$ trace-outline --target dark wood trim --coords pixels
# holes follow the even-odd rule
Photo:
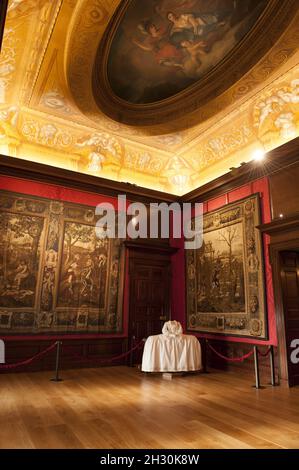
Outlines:
[[[292,216],[287,218],[277,219],[276,219],[269,223],[265,224],[261,224],[261,225],[257,227],[261,232],[269,235],[273,235],[279,233],[283,233],[294,230],[299,229],[299,212],[298,215]]]
[[[203,202],[216,197],[244,185],[252,182],[257,179],[273,174],[283,169],[299,162],[299,137],[267,153],[265,161],[261,162],[257,162],[253,161],[242,165],[238,168],[234,168],[229,172],[218,178],[186,194],[180,198],[180,202]]]
[[[173,202],[177,200],[177,196],[166,193],[145,188],[129,183],[123,183],[103,178],[76,172],[30,161],[1,155],[0,158],[0,174],[23,179],[27,179],[56,185],[69,187],[81,190],[115,197],[120,194],[125,194],[131,200],[136,200],[147,203],[154,202]]]
[[[287,356],[288,352],[287,348],[286,339],[285,322],[283,300],[281,280],[281,264],[280,253],[283,251],[295,251],[299,250],[299,242],[298,238],[292,239],[294,240],[283,241],[275,243],[271,243],[269,247],[269,253],[272,270],[273,289],[274,293],[276,326],[278,343],[278,352],[280,371],[281,379],[286,380],[289,378],[288,371],[288,360]]]
[[[282,380],[289,381],[288,364],[288,350],[286,342],[285,320],[281,278],[281,257],[280,253],[283,251],[295,251],[299,250],[299,241],[297,235],[299,228],[299,213],[290,217],[272,220],[270,223],[262,224],[257,227],[262,233],[270,236],[269,257],[272,268],[272,278],[274,298],[276,326],[278,343],[278,354],[280,375]]]
[[[3,38],[4,34],[4,30],[6,17],[8,4],[8,0],[1,0],[0,7],[0,50],[1,52]]]
[[[99,367],[105,364],[104,360],[107,360],[106,365],[110,365],[111,358],[121,355],[127,351],[127,338],[108,338],[100,337],[97,339],[87,339],[83,336],[79,339],[75,339],[63,338],[62,343],[60,365],[60,369],[69,369],[91,367]],[[6,359],[7,363],[18,363],[39,353],[55,342],[55,338],[51,339],[33,339],[28,340],[24,339],[21,341],[5,339],[6,347]],[[17,368],[0,371],[0,374],[22,372],[27,372],[45,370],[55,370],[56,348],[46,355],[28,365],[21,366]],[[113,361],[114,365],[126,364],[126,357]],[[61,373],[62,378],[64,373]]]
[[[136,250],[148,253],[149,252],[154,252],[156,253],[170,255],[176,253],[178,250],[178,248],[163,244],[158,241],[156,243],[151,240],[146,240],[148,239],[143,240],[141,239],[139,240],[127,240],[123,243],[128,249],[132,250]]]

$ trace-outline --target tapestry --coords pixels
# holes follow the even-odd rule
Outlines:
[[[203,242],[201,248],[194,250],[186,250],[187,325],[189,331],[216,333],[265,339],[267,334],[267,320],[264,281],[262,242],[260,232],[256,227],[260,222],[259,195],[254,195],[248,198],[226,206],[219,210],[208,213],[203,217]]]
[[[119,239],[97,238],[95,229],[96,221],[95,208],[77,204],[34,197],[0,190],[0,334],[6,334],[101,333],[117,333],[122,331],[122,311],[124,260],[122,245]]]

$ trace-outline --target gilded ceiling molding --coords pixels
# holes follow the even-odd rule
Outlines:
[[[97,46],[104,32],[108,22],[120,0],[108,2],[109,4],[103,0],[83,0],[77,4],[72,16],[70,25],[66,40],[65,53],[65,65],[66,75],[65,79],[78,107],[89,116],[93,108],[96,113],[97,109],[93,100],[91,86],[91,74]]]
[[[3,42],[0,58],[0,104],[6,103],[7,99],[7,92],[12,82],[14,73],[16,68],[16,49],[19,41],[16,35],[16,31],[11,28],[6,28],[4,33]]]
[[[48,46],[63,0],[39,0],[38,4],[33,0],[29,0],[28,5],[32,5],[32,10],[29,11],[37,14],[36,25],[34,33],[35,39],[35,43],[31,50],[30,56],[28,57],[27,64],[28,66],[24,76],[23,86],[22,86],[19,100],[25,105],[29,105],[30,101]],[[24,25],[24,18],[18,16],[18,22],[20,19]],[[31,25],[28,21],[28,29]]]
[[[8,21],[11,20],[22,18],[29,16],[34,13],[38,10],[42,8],[47,2],[48,4],[50,0],[10,0],[7,11],[7,17]]]
[[[256,138],[249,120],[245,120],[235,124],[226,128],[219,130],[217,134],[211,132],[209,136],[202,140],[196,151],[196,156],[191,159],[194,166],[198,171],[202,171],[219,161],[223,160],[234,153],[245,147]]]
[[[254,125],[256,127],[259,139],[268,145],[275,141],[287,141],[296,137],[299,132],[299,73],[296,78],[289,82],[285,82],[270,89],[260,96],[253,109]]]
[[[41,102],[44,107],[48,108],[53,111],[58,110],[62,112],[67,115],[73,114],[72,113],[72,109],[69,105],[64,95],[56,88],[55,88],[44,93],[41,98]]]
[[[46,56],[44,60],[43,66],[36,83],[35,89],[30,102],[30,106],[40,110],[40,111],[57,115],[63,118],[72,119],[75,123],[81,116],[81,120],[85,120],[85,117],[77,109],[72,100],[69,92],[63,80],[63,73],[60,71],[63,69],[62,52],[56,45],[56,40],[54,45],[49,46]]]
[[[37,144],[49,147],[51,146],[63,150],[71,149],[70,148],[74,143],[73,136],[68,132],[62,130],[58,128],[55,124],[51,123],[43,123],[43,124],[36,120],[32,120],[28,119],[22,123],[21,132],[24,138],[29,142],[33,142]]]
[[[9,21],[6,26],[2,53],[0,57],[0,144],[3,153],[55,165],[120,181],[124,181],[181,195],[202,184],[251,159],[252,149],[261,144],[268,151],[299,134],[298,78],[299,11],[279,39],[253,69],[224,93],[193,112],[171,122],[144,127],[133,127],[114,121],[101,112],[94,102],[91,86],[92,69],[97,47],[112,16],[121,1],[97,0],[30,1],[22,0],[11,10]],[[29,106],[19,101],[20,96],[24,97],[26,104],[31,95]],[[49,12],[49,7],[53,8],[54,20]],[[25,71],[30,73],[24,82]]]
[[[209,140],[211,135],[215,139],[222,138],[223,135],[232,133],[232,129],[240,129],[244,125],[250,129],[252,134],[256,140],[260,139],[263,135],[258,131],[258,127],[256,121],[256,107],[259,111],[259,101],[263,102],[265,98],[272,94],[274,89],[275,90],[286,86],[289,87],[291,82],[295,80],[299,77],[299,68],[297,64],[284,74],[280,76],[274,81],[269,84],[262,92],[258,92],[254,97],[249,98],[241,104],[238,108],[234,109],[221,118],[221,113],[216,123],[215,120],[210,120],[206,130],[201,133],[198,138],[193,140],[180,151],[177,153],[191,159],[191,155],[201,152],[205,143]],[[271,145],[268,149],[273,148]]]
[[[165,156],[150,153],[146,150],[138,149],[134,146],[125,145],[123,141],[106,132],[94,131],[93,133],[87,132],[87,128],[77,126],[72,128],[62,120],[59,124],[54,118],[50,118],[45,114],[33,112],[29,109],[10,106],[0,110],[0,142],[6,142],[14,138],[18,145],[30,144],[47,148],[46,154],[51,153],[50,149],[72,156],[77,155],[81,171],[99,174],[104,170],[106,166],[111,166],[118,171],[125,169],[133,171],[133,175],[137,173],[155,177],[160,176],[162,171],[168,160]]]
[[[19,115],[20,111],[18,107],[12,105],[4,107],[0,111],[0,139],[8,138],[12,137],[18,139],[20,138],[20,134],[18,128],[18,123]]]

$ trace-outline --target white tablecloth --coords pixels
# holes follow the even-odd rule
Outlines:
[[[189,335],[167,335],[162,334],[148,337],[145,344],[142,361],[142,371],[147,372],[178,372],[197,371],[202,368],[201,348],[199,342],[195,336]]]

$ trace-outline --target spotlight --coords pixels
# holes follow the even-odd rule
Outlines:
[[[255,151],[253,155],[253,160],[258,162],[264,160],[266,154],[264,150],[260,149],[259,149]]]
[[[284,216],[281,212],[279,215],[280,220],[281,219],[285,218],[284,217]]]

